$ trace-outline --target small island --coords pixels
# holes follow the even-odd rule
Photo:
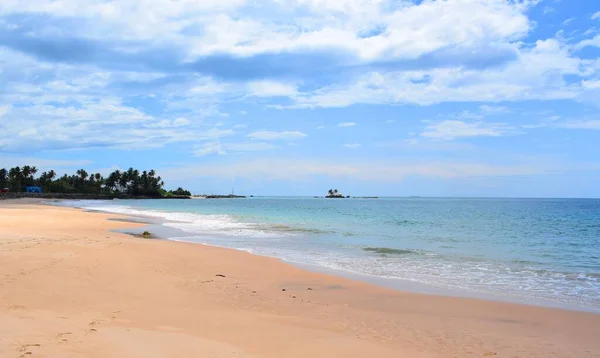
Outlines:
[[[336,189],[329,189],[328,194],[326,197],[327,198],[345,198],[345,196]]]

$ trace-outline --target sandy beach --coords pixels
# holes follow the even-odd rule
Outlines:
[[[145,239],[115,232],[110,230],[138,227],[139,223],[110,220],[119,216],[20,202],[0,201],[0,357],[354,357],[600,357],[600,315],[589,313],[479,300],[399,292],[341,278],[303,270],[277,260],[226,249],[163,240]]]

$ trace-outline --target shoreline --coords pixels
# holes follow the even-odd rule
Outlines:
[[[125,230],[117,231],[123,233],[140,234],[146,229],[156,235],[156,238],[179,242],[189,243],[243,252],[262,257],[273,258],[290,265],[306,270],[317,273],[325,274],[370,284],[397,291],[402,292],[450,297],[474,299],[531,306],[600,314],[600,308],[585,306],[574,303],[567,303],[556,300],[508,295],[501,295],[497,293],[477,291],[456,288],[436,286],[432,284],[399,278],[384,277],[346,270],[327,267],[315,264],[291,260],[278,256],[262,254],[239,248],[225,246],[182,239],[191,236],[186,232],[180,229],[164,225],[164,223],[175,222],[149,215],[116,213],[109,211],[90,209],[74,206],[64,206],[92,212],[117,215],[121,215],[135,223],[143,223],[147,225],[132,232]]]
[[[327,274],[308,271],[274,258],[249,254],[239,250],[165,240],[146,240],[110,231],[143,227],[143,223],[122,222],[124,215],[85,212],[77,209],[27,203],[11,204],[6,202],[0,205],[0,258],[5,264],[0,269],[0,356],[17,356],[17,352],[54,356],[126,357],[149,356],[192,356],[295,357],[316,356],[339,357],[440,357],[444,356],[559,357],[600,357],[600,314],[474,299],[402,292]]]

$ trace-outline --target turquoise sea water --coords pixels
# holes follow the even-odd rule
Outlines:
[[[564,305],[575,308],[600,311],[600,200],[588,199],[465,199],[439,198],[322,199],[310,198],[251,198],[247,199],[149,200],[124,200],[66,203],[74,206],[125,214],[150,216],[161,220],[164,226],[172,229],[172,239],[239,249],[262,255],[278,257],[288,261],[394,282],[413,283],[422,287],[535,303]]]

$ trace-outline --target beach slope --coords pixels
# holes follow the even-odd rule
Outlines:
[[[149,240],[110,231],[142,225],[123,221],[107,220],[117,216],[49,206],[2,202],[0,206],[0,357],[361,357],[600,357],[600,315],[596,314],[469,299],[398,292],[336,277],[305,271],[277,260],[226,249],[160,240]]]

